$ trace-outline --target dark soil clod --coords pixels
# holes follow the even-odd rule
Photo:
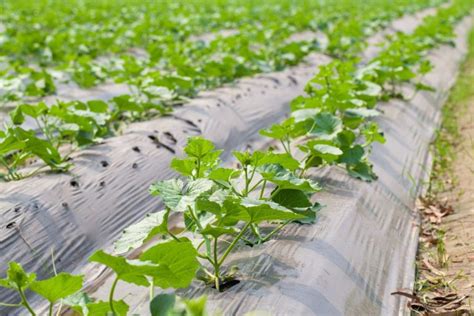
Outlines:
[[[15,222],[10,222],[12,223],[7,224],[6,228],[9,229],[13,228],[16,224]]]
[[[141,152],[139,147],[138,146],[134,146],[133,148],[132,146],[132,150],[139,153]]]
[[[106,161],[104,160],[100,162],[102,166],[103,168],[104,166],[104,168],[109,166],[109,163]]]
[[[79,185],[78,181],[74,180],[71,180],[70,183],[71,186],[74,187],[79,187]]]

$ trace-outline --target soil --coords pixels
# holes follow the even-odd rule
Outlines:
[[[457,289],[458,295],[469,295],[471,299],[466,301],[466,305],[470,307],[471,314],[474,310],[474,89],[471,87],[471,97],[461,105],[462,111],[459,116],[459,128],[462,136],[459,140],[459,144],[455,147],[457,154],[453,164],[453,174],[456,181],[455,186],[453,191],[446,194],[446,198],[452,203],[455,211],[452,215],[447,216],[440,228],[446,232],[445,239],[446,250],[449,262],[448,267],[445,271],[448,277],[454,277],[460,272],[465,276],[456,281],[455,285]],[[474,78],[474,58],[469,64],[470,78]]]
[[[427,198],[420,199],[418,207],[423,219],[422,232],[420,238],[420,251],[418,257],[418,280],[415,286],[416,294],[410,303],[413,310],[418,311],[424,315],[474,315],[474,309],[474,38],[474,29],[470,34],[470,54],[461,69],[462,72],[446,106],[443,126],[435,146],[438,146],[431,182],[431,189]]]

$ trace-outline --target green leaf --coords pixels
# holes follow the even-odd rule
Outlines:
[[[357,164],[363,159],[364,155],[364,149],[363,147],[359,145],[355,145],[355,146],[345,149],[344,150],[343,154],[339,157],[338,162],[347,164],[348,165],[355,165]]]
[[[174,288],[183,288],[189,286],[194,278],[196,273],[200,266],[199,262],[197,259],[197,252],[190,241],[180,241],[170,240],[170,241],[158,244],[144,252],[140,257],[141,260],[149,261],[158,265],[158,269],[153,274],[154,284],[164,289],[171,287]]]
[[[190,137],[186,146],[185,146],[184,150],[188,157],[181,159],[173,159],[171,167],[186,176],[190,176],[198,178],[202,178],[206,173],[214,168],[219,162],[219,157],[222,151],[223,150],[215,150],[215,147],[213,143],[201,137]]]
[[[215,238],[217,238],[223,235],[233,235],[237,233],[236,229],[235,228],[227,227],[223,227],[207,225],[200,233],[204,235],[209,235]]]
[[[370,182],[377,179],[377,178],[376,174],[372,171],[372,166],[366,162],[361,162],[355,165],[348,165],[347,168],[349,175],[355,178],[365,181]]]
[[[323,144],[317,144],[313,146],[313,150],[317,153],[315,154],[319,156],[322,158],[326,161],[330,162],[335,161],[338,157],[342,155],[343,153],[339,148],[334,146]]]
[[[188,140],[187,144],[184,149],[185,152],[188,156],[196,158],[202,158],[206,156],[215,151],[215,147],[213,143],[210,141],[201,137],[189,137]]]
[[[269,201],[260,200],[249,198],[244,198],[241,202],[242,206],[248,214],[249,219],[242,219],[254,223],[259,223],[264,221],[287,220],[292,220],[301,219],[305,217],[294,212],[276,203]]]
[[[287,169],[291,171],[293,171],[297,170],[300,166],[299,162],[290,155],[287,153],[281,153],[265,152],[263,156],[259,159],[257,167],[266,164],[278,164]]]
[[[424,84],[420,82],[419,82],[415,84],[415,86],[416,90],[421,91],[429,91],[434,92],[437,90],[434,87]]]
[[[25,272],[22,266],[18,263],[14,262],[10,262],[9,267],[6,273],[6,279],[0,279],[0,286],[2,287],[14,289],[27,289],[36,278],[36,273],[29,273]]]
[[[184,299],[183,302],[184,303],[187,314],[187,316],[205,316],[207,315],[206,311],[206,307],[207,297],[205,296],[200,296],[202,297],[191,299]]]
[[[113,256],[104,252],[100,250],[94,253],[89,259],[90,262],[97,262],[105,265],[111,269],[116,273],[118,278],[124,281],[138,285],[143,286],[149,286],[149,283],[146,277],[154,274],[159,268],[159,267],[139,261],[135,260],[127,260],[122,257]]]
[[[241,171],[239,170],[227,168],[218,168],[211,171],[208,176],[209,179],[217,181],[228,181],[231,179],[239,177],[241,173]]]
[[[320,187],[317,183],[310,179],[299,178],[293,173],[287,170],[281,166],[276,164],[268,164],[262,166],[258,168],[258,171],[264,179],[277,185],[281,189],[296,189],[301,190],[307,192],[315,192],[320,190]]]
[[[214,182],[207,179],[202,179],[192,180],[186,183],[179,179],[169,179],[171,180],[160,181],[150,186],[150,193],[155,196],[158,195],[162,198],[166,206],[172,210],[178,212],[184,212],[189,207],[193,207],[196,199],[203,194],[212,190],[214,186]]]
[[[316,213],[320,210],[321,206],[319,203],[312,204],[307,194],[299,190],[279,190],[272,196],[272,200],[277,203],[283,206],[292,210],[296,213],[305,217],[294,221],[303,224],[310,224],[315,222],[316,217]]]
[[[352,109],[347,109],[345,112],[346,115],[352,117],[371,118],[378,116],[380,114],[377,110],[364,108],[350,108]]]
[[[17,106],[14,110],[9,113],[12,123],[16,125],[20,125],[24,123],[25,119],[24,115],[23,114],[21,106]]]
[[[189,177],[193,176],[193,171],[194,171],[196,167],[196,163],[195,159],[186,158],[182,159],[177,158],[173,158],[172,162],[171,163],[171,168],[175,170],[184,176]]]
[[[171,315],[174,310],[175,305],[176,301],[176,296],[173,294],[169,294],[163,293],[165,294],[160,294],[154,297],[153,299],[150,303],[150,311],[152,316],[167,316]]]
[[[306,208],[312,206],[312,204],[309,199],[306,193],[300,190],[292,189],[282,189],[284,190],[279,190],[276,194],[272,196],[272,200],[280,205],[290,209],[301,208]]]
[[[30,288],[33,291],[45,298],[51,303],[53,303],[62,298],[64,298],[77,292],[82,288],[83,280],[83,276],[76,276],[66,273],[59,273],[59,274],[47,280],[35,281],[31,283]]]
[[[293,117],[295,122],[296,123],[304,121],[309,120],[309,119],[314,120],[316,115],[319,113],[320,113],[321,110],[317,108],[313,109],[303,109],[294,111],[291,113],[291,117]]]
[[[143,112],[143,109],[137,102],[133,101],[131,96],[129,95],[120,95],[122,96],[117,96],[112,99],[112,100],[116,105],[120,112],[121,111]]]
[[[86,102],[89,108],[92,112],[99,113],[104,113],[108,112],[109,108],[109,107],[106,102],[105,102],[101,100],[91,100]]]
[[[385,143],[385,138],[383,132],[379,130],[379,127],[377,123],[373,122],[372,122],[366,126],[361,131],[364,136],[366,140],[366,143],[369,144],[374,142]]]
[[[147,214],[145,218],[139,222],[130,226],[124,230],[122,235],[120,237],[114,244],[114,249],[115,253],[120,254],[124,253],[132,249],[135,249],[139,247],[145,242],[151,238],[159,234],[166,234],[168,230],[168,218],[169,212],[165,211]]]
[[[86,305],[89,313],[88,315],[95,316],[108,316],[112,315],[112,311],[111,311],[109,302],[106,302],[100,301],[98,302],[90,303]],[[127,316],[129,308],[129,306],[122,300],[118,301],[114,301],[114,308],[116,312],[116,313],[119,314],[114,316]]]
[[[314,127],[310,130],[309,134],[313,136],[318,137],[322,139],[329,140],[336,138],[337,134],[342,131],[342,126],[343,128],[342,122],[339,118],[329,113],[318,113],[315,117],[314,123]]]
[[[92,303],[93,301],[88,295],[87,293],[82,292],[78,292],[76,293],[71,295],[65,298],[63,301],[64,304],[71,307],[73,310],[81,314],[82,315],[88,315],[89,313],[87,306],[87,304]]]

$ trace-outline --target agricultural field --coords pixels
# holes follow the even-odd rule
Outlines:
[[[473,0],[333,0],[264,0],[147,1],[127,0],[5,0],[0,3],[0,253],[0,315],[387,315],[415,313],[426,315],[470,315],[474,280],[474,252],[451,248],[444,235],[459,237],[467,248],[474,249],[470,233],[456,235],[456,209],[442,199],[446,181],[453,185],[451,192],[460,192],[451,173],[462,174],[463,207],[472,200],[473,168],[455,169],[455,152],[462,148],[462,162],[474,157],[472,144],[452,140],[473,137],[467,113],[472,114]],[[466,223],[474,222],[468,207],[459,214]],[[461,279],[465,280],[460,290],[452,284]],[[458,270],[444,271],[450,264]]]

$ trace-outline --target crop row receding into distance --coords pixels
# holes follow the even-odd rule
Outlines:
[[[307,85],[305,97],[298,97],[291,104],[292,113],[289,119],[266,130],[262,134],[280,141],[285,152],[235,152],[234,156],[241,163],[235,168],[221,167],[219,159],[220,152],[209,141],[199,138],[191,138],[185,149],[187,156],[182,159],[174,159],[171,166],[187,180],[176,179],[160,181],[151,187],[152,194],[161,196],[166,207],[165,211],[151,214],[141,222],[130,227],[116,243],[116,251],[122,253],[139,246],[153,235],[167,235],[167,239],[157,243],[140,255],[141,262],[130,261],[98,251],[90,259],[111,267],[117,275],[116,279],[142,286],[153,284],[160,287],[187,287],[199,266],[198,259],[209,264],[200,268],[200,278],[218,288],[232,283],[232,269],[222,269],[228,255],[239,241],[252,245],[265,242],[289,222],[312,223],[320,205],[309,198],[320,188],[313,180],[304,177],[306,170],[335,164],[344,166],[350,175],[369,181],[376,178],[366,157],[372,143],[385,141],[376,124],[369,119],[378,113],[374,110],[377,100],[401,96],[400,84],[412,81],[418,90],[431,89],[420,82],[420,77],[428,72],[432,66],[424,58],[424,52],[440,44],[450,41],[453,36],[453,26],[468,10],[468,1],[455,1],[449,8],[440,10],[434,17],[429,17],[410,35],[399,34],[389,39],[386,48],[363,68],[357,70],[357,60],[337,61],[320,68],[319,72]],[[81,287],[83,279],[66,274],[60,274],[47,281],[33,281],[33,276],[24,274],[20,266],[12,263],[7,278],[0,284],[18,289],[24,306],[30,308],[22,292],[28,287],[47,298],[52,304]],[[120,315],[128,308],[123,301],[113,302],[114,281],[109,303],[88,303],[89,311],[97,309],[99,314],[109,309]],[[182,213],[186,231],[179,234],[168,230],[167,217],[172,212]],[[151,303],[152,308],[156,306],[172,308],[172,296],[158,295]],[[77,309],[83,309],[86,303],[84,293],[67,299],[67,305],[75,305]],[[282,222],[266,235],[261,228],[262,222]],[[183,302],[187,308],[203,304],[205,300]],[[230,244],[217,244],[224,235]],[[300,154],[294,154],[295,142],[299,143]],[[61,284],[70,284],[69,291],[61,288]],[[169,271],[174,271],[175,278],[169,278]],[[193,244],[188,238],[194,233]]]
[[[405,11],[410,12],[438,1],[421,1],[414,4],[401,1],[390,5],[382,2],[372,7],[368,15],[365,4],[347,7],[345,3],[337,4],[333,12],[325,6],[323,12],[299,5],[289,10],[298,12],[283,20],[287,23],[276,23],[271,19],[259,27],[245,27],[236,35],[216,39],[204,47],[201,42],[173,41],[171,45],[168,37],[154,39],[152,47],[146,46],[151,55],[155,44],[170,55],[148,58],[144,61],[133,55],[125,55],[118,59],[125,58],[128,62],[120,62],[118,71],[108,65],[105,77],[129,84],[132,93],[119,95],[106,102],[101,100],[58,102],[50,106],[43,104],[20,104],[10,115],[13,126],[4,130],[0,135],[3,139],[0,151],[4,180],[13,180],[36,174],[48,167],[55,171],[67,171],[72,165],[67,161],[72,150],[89,145],[120,131],[124,122],[143,120],[159,114],[169,113],[171,105],[181,104],[200,90],[217,86],[237,78],[264,71],[280,70],[284,67],[298,63],[310,52],[320,48],[315,41],[286,42],[287,38],[294,32],[304,29],[322,29],[328,39],[327,52],[336,56],[342,53],[350,57],[364,45],[362,39]],[[50,33],[40,27],[35,33],[28,28],[29,23],[18,26],[24,17],[13,14],[5,16],[6,32],[4,54],[8,56],[3,78],[5,81],[9,76],[18,81],[19,77],[15,69],[23,65],[25,58],[37,60],[42,72],[47,74],[48,66],[69,58],[76,61],[75,54],[62,52],[65,46],[56,47]],[[54,86],[54,80],[42,78],[26,84],[26,89],[31,86],[36,88]],[[45,163],[33,168],[19,170],[23,165],[31,163],[32,158],[41,160]],[[52,56],[49,64],[45,59],[45,51],[59,49]],[[302,12],[315,12],[312,18],[299,18]],[[69,35],[68,42],[79,42],[80,35]],[[345,21],[344,11],[351,11],[352,18]],[[44,137],[39,137],[30,130],[39,129]],[[167,30],[174,35],[175,27],[173,23]],[[22,87],[7,83],[15,91]],[[264,12],[271,10],[272,6],[263,6]],[[118,31],[118,44],[123,42]],[[55,27],[57,21],[53,20],[51,28]],[[88,31],[81,25],[78,30]],[[91,50],[100,54],[101,49]],[[49,92],[54,93],[55,89],[51,88]]]

